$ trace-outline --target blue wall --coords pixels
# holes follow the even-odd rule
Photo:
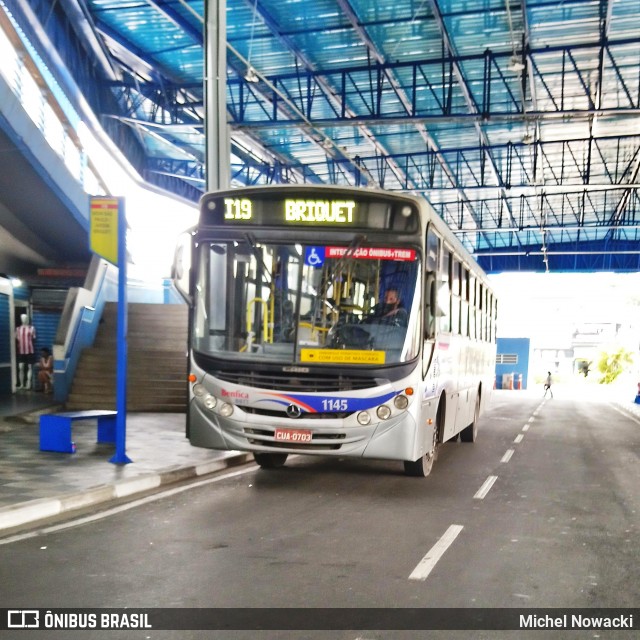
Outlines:
[[[43,311],[34,309],[33,314],[33,319],[32,323],[36,331],[36,340],[35,345],[38,358],[40,354],[40,350],[45,347],[52,352],[55,338],[61,314],[61,311]]]
[[[0,293],[0,366],[0,395],[10,395],[12,391],[11,343],[14,338],[11,334],[10,327],[10,299],[9,295]]]
[[[497,338],[496,371],[496,385],[498,389],[502,387],[502,376],[507,373],[522,374],[522,389],[526,389],[528,382],[529,357],[530,349],[530,338]],[[509,361],[501,363],[503,359]],[[514,389],[516,388],[514,379]]]

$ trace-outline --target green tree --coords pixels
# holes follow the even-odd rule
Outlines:
[[[610,384],[624,371],[625,367],[633,363],[632,353],[621,347],[616,350],[609,352],[603,352],[598,363],[598,369],[602,375],[600,382],[602,384]]]

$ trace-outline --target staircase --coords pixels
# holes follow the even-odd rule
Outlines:
[[[187,305],[137,304],[128,304],[128,357],[127,380],[127,410],[145,412],[185,412],[187,399]],[[105,307],[94,345],[82,352],[66,405],[66,410],[103,409],[116,409],[117,303],[108,303]]]

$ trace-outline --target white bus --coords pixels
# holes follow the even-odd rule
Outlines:
[[[496,301],[485,274],[424,199],[365,189],[310,185],[272,185],[208,193],[202,197],[199,224],[180,239],[174,266],[174,284],[190,305],[188,435],[193,446],[252,452],[261,468],[281,467],[291,453],[403,461],[407,475],[428,476],[440,444],[458,436],[467,443],[476,440],[478,418],[493,389],[495,359]]]

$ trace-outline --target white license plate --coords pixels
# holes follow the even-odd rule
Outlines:
[[[301,429],[275,428],[274,437],[277,442],[284,442],[293,444],[296,443],[310,443],[312,440],[312,432],[309,430]]]

